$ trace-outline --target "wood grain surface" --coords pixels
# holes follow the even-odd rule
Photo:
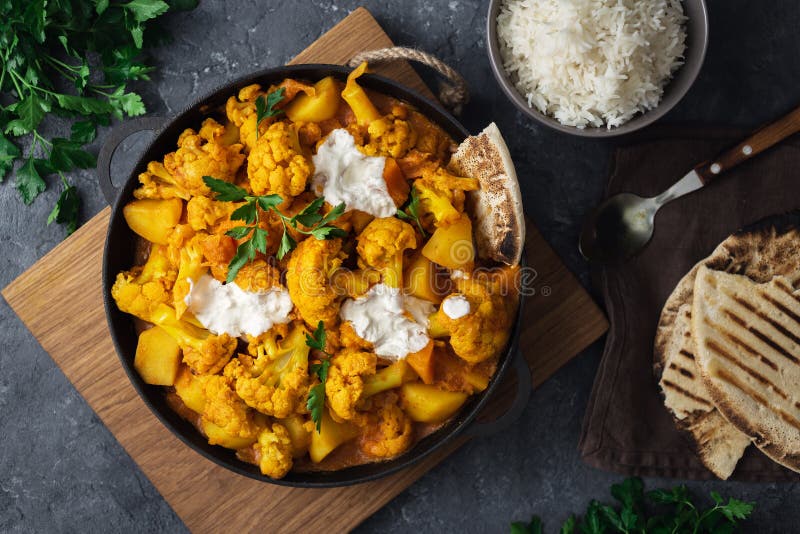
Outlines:
[[[379,481],[341,489],[309,490],[279,487],[239,476],[213,464],[183,444],[155,418],[132,387],[116,355],[108,332],[103,308],[101,276],[102,252],[110,211],[107,207],[3,290],[4,298],[192,532],[238,532],[264,529],[267,524],[271,532],[317,531],[346,531],[358,525],[464,442],[457,442],[448,450],[441,450],[414,467]],[[532,284],[537,293],[528,299],[520,344],[530,364],[535,386],[539,384],[608,329],[606,318],[536,230],[530,223],[526,245],[530,266],[537,272]],[[366,10],[359,8],[294,59],[293,63],[343,63],[358,51],[392,45],[389,38]],[[420,78],[407,64],[401,63],[374,69],[430,95]],[[497,399],[488,410],[497,411],[505,399]],[[508,396],[512,388],[503,387],[501,394]]]

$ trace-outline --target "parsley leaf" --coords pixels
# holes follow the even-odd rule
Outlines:
[[[284,228],[284,231],[276,256],[279,260],[296,247],[297,243]]]
[[[13,167],[14,160],[21,155],[20,150],[13,142],[9,140],[0,132],[0,184],[8,173]]]
[[[266,95],[266,99],[263,94],[257,98],[255,103],[256,109],[256,118],[257,122],[256,129],[256,135],[258,138],[259,128],[262,121],[267,118],[273,117],[283,112],[284,111],[274,109],[274,106],[281,102],[283,100],[286,88],[282,87]]]
[[[92,121],[89,120],[85,121],[77,121],[73,123],[71,127],[70,140],[83,145],[92,142],[96,136],[96,124]]]
[[[212,192],[216,193],[215,200],[222,201],[229,201],[238,202],[244,200],[248,194],[246,190],[231,183],[208,176],[203,176],[203,180],[205,184]]]
[[[311,373],[316,375],[321,382],[310,390],[306,405],[311,415],[311,419],[316,425],[317,432],[320,432],[323,412],[325,401],[325,385],[329,371],[331,354],[325,350],[326,340],[326,334],[323,321],[319,321],[315,330],[312,335],[306,334],[306,345],[313,349],[323,352],[324,356],[319,363],[315,363],[310,366]]]
[[[123,5],[133,16],[137,22],[143,22],[156,17],[164,13],[169,9],[169,5],[165,2],[161,0],[131,0],[131,1]]]
[[[22,199],[26,205],[30,205],[37,196],[46,189],[46,184],[39,173],[31,156],[16,172],[15,186],[19,192]]]
[[[66,179],[62,178],[64,188],[57,201],[47,220],[48,225],[54,222],[66,225],[67,235],[70,235],[77,229],[80,204],[80,199],[76,187],[68,183]]]
[[[542,534],[542,524],[541,519],[537,516],[533,516],[529,523],[517,522],[511,523],[511,528],[510,530],[511,534]]]
[[[74,168],[92,168],[96,166],[96,157],[81,148],[82,143],[77,142],[61,138],[54,138],[52,141],[52,147],[49,160],[49,165],[51,172],[60,171],[68,171]]]
[[[419,216],[419,206],[420,200],[418,192],[415,187],[412,187],[410,191],[409,199],[404,206],[397,210],[396,214],[398,218],[405,220],[414,221],[424,239],[427,235],[421,223]]]
[[[255,250],[251,240],[247,240],[239,245],[235,254],[228,267],[228,273],[226,279],[226,283],[232,283],[235,279],[238,273],[242,267],[255,258]]]
[[[21,136],[33,132],[41,122],[45,115],[50,109],[49,104],[40,99],[32,90],[25,98],[13,106],[13,112],[19,117],[6,124],[5,133],[11,133],[15,136]]]
[[[321,351],[325,351],[326,339],[326,334],[323,321],[319,321],[317,326],[314,332],[310,335],[306,333],[306,345],[314,349]]]

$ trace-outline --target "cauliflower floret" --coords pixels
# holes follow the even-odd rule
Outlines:
[[[177,273],[169,260],[166,247],[161,245],[154,245],[151,249],[148,259],[144,265],[135,267],[129,271],[119,273],[111,290],[111,294],[120,310],[145,320],[147,320],[159,304],[169,303],[171,299],[170,291],[175,281]]]
[[[181,318],[188,308],[185,298],[190,292],[192,282],[197,282],[208,270],[204,262],[204,257],[203,253],[205,234],[197,234],[181,245],[178,251],[179,267],[176,280],[173,291],[173,304],[178,318]]]
[[[389,115],[370,122],[367,128],[369,142],[364,145],[363,149],[366,154],[372,156],[386,156],[396,158],[402,158],[417,143],[417,135],[412,125],[407,121]]]
[[[293,126],[284,122],[277,122],[272,124],[258,140],[249,155],[247,169],[251,187],[255,195],[279,194],[286,203],[304,191],[308,178],[312,172],[312,166],[308,159],[302,155],[296,130]]]
[[[190,198],[192,193],[184,188],[182,184],[159,162],[150,162],[147,166],[147,170],[139,175],[140,186],[133,193],[135,198],[140,199],[165,199],[178,198],[186,200]]]
[[[385,284],[391,287],[397,288],[402,286],[403,260],[404,251],[408,249],[415,249],[417,245],[416,234],[412,226],[394,217],[376,219],[369,223],[358,237],[357,251],[359,255],[359,265],[362,269],[371,268],[378,270],[382,275]]]
[[[451,319],[441,309],[436,312],[434,322],[440,324],[450,335],[450,343],[455,353],[462,359],[471,364],[476,364],[499,356],[507,343],[510,333],[511,315],[505,298],[491,287],[490,281],[477,277],[467,279],[459,279],[455,281],[457,292],[465,297],[470,305],[470,313],[458,319]]]
[[[196,231],[207,231],[213,233],[219,232],[221,224],[229,221],[231,213],[241,206],[241,203],[216,201],[206,196],[194,196],[187,202],[187,223]]]
[[[308,359],[310,349],[306,343],[306,329],[297,325],[288,335],[279,342],[272,336],[262,336],[258,338],[264,344],[254,349],[258,356],[240,354],[225,367],[224,374],[234,380],[236,393],[243,399],[246,404],[262,413],[278,418],[285,418],[292,414],[303,411],[311,381],[308,372]]]
[[[394,457],[406,451],[411,445],[414,435],[412,423],[410,419],[399,405],[399,397],[396,392],[391,391],[371,398],[372,406],[366,417],[366,424],[362,429],[358,441],[359,448],[366,454],[378,458],[389,458]]]
[[[280,277],[280,272],[277,268],[263,260],[257,259],[243,266],[239,271],[234,281],[242,290],[253,292],[261,292],[266,291],[272,288],[281,286]]]
[[[236,144],[227,146],[215,135],[211,134],[216,131],[224,131],[223,127],[211,119],[206,119],[201,129],[202,135],[191,129],[185,130],[178,139],[178,149],[164,157],[164,166],[170,174],[174,178],[178,188],[195,196],[208,196],[212,193],[203,181],[203,176],[211,176],[218,179],[230,182],[234,181],[238,170],[246,157],[240,153],[242,145]],[[206,125],[210,120],[214,124],[210,126]]]
[[[255,145],[257,137],[256,131],[257,117],[255,102],[258,97],[265,94],[260,85],[254,84],[242,88],[239,92],[238,97],[231,96],[226,103],[226,114],[229,121],[239,128],[239,134],[240,140],[245,144],[244,153],[249,153]],[[266,130],[270,120],[265,120],[259,127],[262,133]]]
[[[237,346],[237,340],[225,333],[217,335],[188,321],[178,319],[173,308],[163,304],[158,306],[151,316],[144,319],[161,327],[177,342],[183,353],[183,361],[197,374],[214,374],[223,369],[230,359]]]
[[[479,186],[477,179],[459,177],[451,174],[442,168],[430,169],[422,169],[422,177],[413,182],[420,199],[421,215],[426,226],[430,230],[435,226],[452,223],[459,218],[464,209],[465,191],[477,190]]]
[[[236,394],[231,387],[231,379],[217,374],[206,378],[203,384],[204,389],[205,403],[202,417],[218,426],[226,433],[236,437],[251,438],[257,435],[259,428],[254,419],[254,414]]]
[[[341,239],[323,240],[308,238],[298,244],[297,248],[293,251],[289,260],[286,276],[287,285],[291,298],[307,325],[314,329],[322,320],[330,331],[338,322],[338,318],[341,295],[337,293],[331,282],[331,278],[340,267],[346,255],[341,251],[342,243]]]
[[[332,417],[337,420],[353,420],[356,415],[356,405],[360,402],[364,389],[364,376],[376,374],[377,357],[374,353],[355,350],[346,349],[332,358],[328,373],[325,388],[328,404]]]
[[[277,479],[283,478],[291,469],[293,464],[293,455],[292,444],[288,430],[282,425],[278,423],[273,423],[271,427],[266,429],[262,430],[258,437],[258,442],[253,446],[256,452],[261,473],[272,478]]]

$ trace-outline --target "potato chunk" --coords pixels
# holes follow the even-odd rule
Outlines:
[[[294,122],[320,122],[331,119],[336,115],[341,101],[340,96],[336,82],[334,78],[329,76],[321,80],[314,85],[315,92],[315,96],[309,96],[305,93],[299,94],[285,109],[286,116]]]
[[[453,270],[473,271],[475,253],[472,238],[472,226],[468,216],[463,215],[451,224],[437,228],[422,250],[422,255],[435,263]]]
[[[186,407],[199,414],[203,413],[205,406],[205,401],[204,386],[201,380],[194,376],[191,371],[187,366],[183,366],[180,371],[174,383],[176,393],[181,399]]]
[[[308,430],[312,427],[303,416],[296,414],[287,418],[278,420],[287,430],[292,444],[293,458],[299,458],[305,455],[308,451],[312,437],[312,431]]]
[[[207,419],[203,418],[201,423],[203,431],[208,439],[209,444],[214,445],[218,445],[230,449],[240,449],[251,446],[257,440],[257,436],[249,437],[241,437],[232,435],[228,433],[222,428]]]
[[[449,279],[437,275],[436,265],[420,253],[411,260],[406,269],[404,275],[407,294],[427,300],[436,304],[440,304],[443,298],[449,291],[450,286]]]
[[[154,199],[140,199],[128,203],[123,209],[123,215],[128,225],[136,234],[153,243],[166,245],[170,234],[180,220],[183,210],[183,201],[179,199],[158,200]]]
[[[325,457],[342,444],[354,438],[358,435],[358,428],[352,424],[335,422],[325,409],[322,416],[320,432],[312,432],[309,454],[312,461],[319,464]]]
[[[448,392],[426,384],[416,382],[404,384],[401,389],[404,410],[414,422],[437,423],[444,421],[457,412],[467,399],[468,395],[462,392]]]
[[[134,360],[134,367],[145,382],[152,385],[170,386],[174,385],[181,360],[181,351],[176,341],[162,329],[157,326],[144,331],[140,334]]]

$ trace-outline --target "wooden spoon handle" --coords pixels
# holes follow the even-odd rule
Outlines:
[[[783,117],[761,128],[746,139],[738,144],[724,151],[714,158],[699,165],[694,169],[700,177],[704,185],[709,183],[724,172],[730,169],[770,148],[791,135],[800,131],[800,106]]]

